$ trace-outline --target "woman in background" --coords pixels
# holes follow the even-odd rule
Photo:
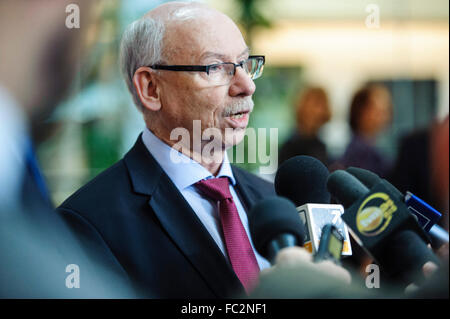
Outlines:
[[[390,93],[384,86],[378,85],[368,85],[358,90],[355,94],[352,100],[350,110],[350,125],[353,136],[343,155],[338,163],[339,168],[345,168],[352,166],[367,169],[382,177],[386,177],[390,170],[391,164],[375,146],[377,136],[390,124],[392,117],[392,105]]]
[[[318,134],[319,130],[324,124],[330,120],[331,114],[327,95],[324,89],[317,87],[313,87],[305,90],[303,94],[296,100],[296,118],[297,126],[294,132],[281,148],[279,155],[279,164],[290,158],[299,155],[306,155],[314,157],[320,160],[324,165],[328,165],[328,157],[325,144],[319,139]]]

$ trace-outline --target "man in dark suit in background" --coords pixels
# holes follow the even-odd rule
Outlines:
[[[149,292],[160,298],[205,298],[228,297],[250,292],[257,282],[259,271],[270,266],[269,262],[257,253],[252,244],[248,227],[247,213],[255,202],[274,193],[273,185],[230,164],[225,151],[243,139],[253,105],[252,98],[255,88],[253,80],[261,74],[264,61],[263,56],[249,56],[249,50],[239,30],[232,20],[223,14],[201,4],[172,2],[158,7],[130,25],[123,35],[121,47],[121,66],[127,84],[136,105],[143,115],[146,127],[132,148],[122,159],[72,195],[57,210],[64,216],[83,221],[99,233],[119,264],[124,268],[144,297]]]
[[[448,160],[449,156],[448,137],[448,115],[442,122],[436,121],[428,127],[412,132],[402,137],[399,144],[399,152],[394,166],[388,179],[403,193],[409,191],[416,195],[443,214],[439,222],[441,226],[448,230],[448,196],[449,192],[448,171]]]

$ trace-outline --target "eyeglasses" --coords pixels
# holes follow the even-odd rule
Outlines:
[[[249,56],[249,58],[236,64],[231,62],[226,62],[215,64],[199,66],[201,65],[154,65],[148,66],[153,69],[164,70],[177,71],[200,72],[206,73],[205,76],[209,83],[216,85],[222,85],[229,84],[236,72],[236,67],[242,67],[252,80],[259,78],[261,76],[265,62],[265,56],[258,56]]]

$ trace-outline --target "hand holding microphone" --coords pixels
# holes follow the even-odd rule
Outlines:
[[[255,247],[259,253],[271,261],[273,267],[263,272],[260,277],[260,283],[251,296],[255,298],[292,298],[317,298],[336,297],[340,295],[342,289],[350,283],[352,277],[345,269],[337,265],[333,261],[327,260],[315,263],[312,254],[299,246],[303,245],[306,231],[303,224],[293,203],[283,197],[270,197],[256,204],[249,213],[249,225]]]
[[[249,226],[252,239],[256,250],[273,264],[274,264],[278,253],[285,247],[303,246],[306,230],[298,215],[296,208],[289,200],[281,197],[274,196],[266,199],[256,204],[249,213]]]
[[[314,273],[321,276],[327,276],[330,281],[336,281],[342,284],[346,284],[347,285],[351,283],[351,276],[349,272],[335,263],[334,261],[328,259],[326,260],[316,261],[313,255],[305,249],[300,247],[289,247],[281,250],[277,256],[275,265],[281,269],[284,268],[297,268],[297,271],[309,273],[310,276]]]
[[[433,248],[438,249],[442,246],[447,246],[448,248],[449,239],[449,235],[447,231],[436,224],[442,215],[437,211],[412,193],[408,192],[406,196],[404,195],[396,188],[386,180],[381,178],[373,172],[360,168],[354,167],[350,167],[345,170],[354,176],[363,183],[366,187],[370,188],[379,182],[383,182],[390,192],[407,205],[408,209],[417,219],[422,228],[427,232],[430,237]]]
[[[296,156],[284,162],[278,169],[275,179],[275,190],[278,195],[288,198],[294,203],[305,226],[306,232],[306,236],[304,245],[307,250],[313,254],[317,254],[322,235],[322,231],[326,225],[331,224],[334,226],[343,238],[342,256],[348,256],[352,255],[352,251],[347,227],[340,217],[344,212],[342,205],[330,205],[330,194],[327,189],[327,181],[329,174],[328,169],[318,160],[309,156]]]
[[[429,261],[439,264],[438,258],[428,249],[426,244],[428,237],[408,210],[403,202],[390,189],[385,182],[376,183],[370,190],[355,177],[345,171],[339,170],[330,174],[327,185],[330,192],[342,203],[346,210],[342,217],[350,229],[357,242],[371,254],[385,272],[400,282],[407,284],[423,278],[421,271],[422,266]]]
[[[436,224],[441,216],[436,210],[416,196],[408,192],[406,196],[386,180],[381,178],[374,173],[361,168],[350,167],[345,170],[354,176],[369,188],[382,181],[392,194],[396,196],[401,202],[405,202],[409,212],[416,217],[419,224],[428,234],[431,240],[431,244],[435,250],[437,255],[445,266],[440,267],[432,261],[426,262],[422,267],[423,278],[426,279],[428,286],[434,287],[428,290],[431,294],[440,295],[439,291],[446,282],[448,283],[448,266],[448,254],[449,236],[448,232]],[[413,291],[417,292],[421,290],[414,284],[410,284],[405,291],[409,294]]]

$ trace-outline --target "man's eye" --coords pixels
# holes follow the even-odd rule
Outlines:
[[[223,65],[221,64],[215,64],[217,65],[212,65],[209,67],[209,71],[210,73],[219,72],[223,69]]]

